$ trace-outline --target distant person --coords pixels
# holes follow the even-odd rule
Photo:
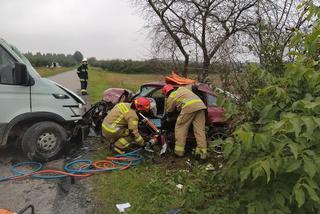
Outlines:
[[[87,92],[87,88],[88,72],[88,65],[87,60],[85,57],[82,61],[80,66],[78,67],[77,72],[78,76],[80,79],[81,89],[81,93],[82,95],[86,95],[88,94]]]

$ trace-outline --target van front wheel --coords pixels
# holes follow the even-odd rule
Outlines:
[[[67,134],[64,128],[58,124],[54,122],[50,122],[46,121],[47,122],[39,122],[31,126],[25,133],[22,140],[22,149],[29,159],[33,160],[42,161],[47,161],[55,159],[62,151],[67,141]]]

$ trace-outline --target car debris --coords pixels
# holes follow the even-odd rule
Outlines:
[[[131,207],[130,203],[123,203],[121,204],[116,204],[116,208],[117,206],[118,211],[122,213],[126,211],[124,210],[127,209]]]

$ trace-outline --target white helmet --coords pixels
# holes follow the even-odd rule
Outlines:
[[[85,58],[82,59],[82,64],[86,64],[85,65],[87,64],[87,59]]]

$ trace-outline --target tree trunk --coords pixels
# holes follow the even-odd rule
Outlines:
[[[199,77],[200,82],[205,82],[205,81],[208,76],[209,72],[210,60],[208,56],[204,56],[203,64],[203,68],[202,73],[200,79]]]
[[[182,72],[183,77],[187,77],[188,73],[189,61],[189,56],[185,56],[184,66],[183,73]]]

